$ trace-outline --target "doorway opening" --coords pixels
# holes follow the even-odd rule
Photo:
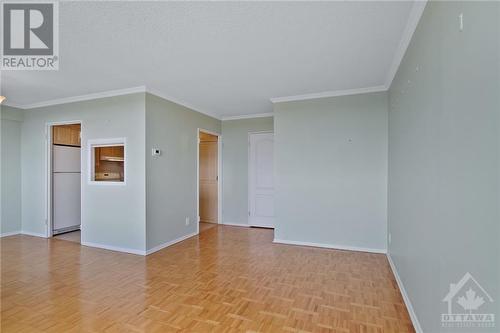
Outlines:
[[[205,130],[199,129],[198,134],[198,233],[205,231],[217,226],[220,221],[221,216],[220,193],[220,135]]]
[[[81,243],[81,134],[81,123],[66,123],[64,124],[51,124],[49,134],[49,196],[50,200],[49,207],[49,236],[59,239]]]

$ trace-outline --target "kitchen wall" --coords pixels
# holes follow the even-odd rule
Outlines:
[[[273,131],[274,124],[272,117],[263,117],[257,118],[222,121],[222,127],[223,149],[223,165],[222,169],[223,175],[223,223],[248,225],[248,132]]]
[[[198,127],[221,134],[221,122],[215,119],[154,95],[146,94],[146,137],[145,148],[147,183],[146,199],[147,205],[147,249],[149,250],[195,233],[197,229],[197,138]],[[155,157],[150,153],[153,148],[161,149],[162,154]],[[185,222],[187,217],[190,221],[188,226]]]
[[[387,93],[377,93],[278,103],[274,105],[275,151],[276,220],[275,239],[284,242],[304,242],[314,245],[357,249],[382,252],[386,250],[387,210]]]
[[[21,231],[21,127],[23,119],[23,110],[18,109],[6,106],[0,106],[1,117],[0,118],[1,136],[0,140],[1,152],[1,177],[0,181],[1,195],[0,235],[6,235],[10,233],[16,233]]]
[[[442,302],[448,291],[450,283],[456,283],[469,271],[496,302],[482,305],[478,313],[496,313],[497,321],[499,317],[500,283],[500,197],[499,193],[500,181],[500,85],[500,2],[449,2],[433,1],[428,3],[390,90],[389,135],[389,169],[388,230],[391,237],[389,252],[424,332],[441,332],[440,313],[447,313],[446,303]],[[464,29],[460,32],[458,17],[463,13]],[[485,332],[496,331],[483,328],[475,330],[471,328],[468,332],[478,331]]]
[[[51,106],[25,110],[22,126],[22,227],[23,231],[42,236],[46,235],[47,204],[46,200],[47,186],[47,123],[52,122],[80,120],[82,123],[82,242],[95,246],[105,246],[125,251],[141,253],[145,250],[145,220],[146,216],[145,203],[145,93],[133,94]],[[118,138],[124,137],[127,141],[127,185],[89,185],[88,149],[86,142],[91,139]]]

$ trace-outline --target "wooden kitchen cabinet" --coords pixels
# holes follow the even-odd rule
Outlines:
[[[100,159],[117,158],[123,158],[124,156],[124,146],[111,146],[107,147],[100,147],[99,150]]]
[[[53,136],[52,138],[53,144],[73,146],[81,146],[80,131],[80,124],[73,124],[69,125],[63,125],[53,126]]]

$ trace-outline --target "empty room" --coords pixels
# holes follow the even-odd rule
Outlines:
[[[6,1],[0,2],[0,196],[0,332],[174,332],[499,333],[500,307],[500,1]]]

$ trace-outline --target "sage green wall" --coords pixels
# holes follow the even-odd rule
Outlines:
[[[470,272],[495,300],[494,306],[484,305],[479,309],[481,314],[496,311],[496,319],[500,318],[498,311],[500,280],[500,199],[499,194],[500,174],[499,153],[500,147],[500,2],[435,2],[428,3],[390,90],[389,137],[389,168],[388,229],[391,236],[389,251],[424,332],[440,332],[440,313],[447,313],[447,306],[442,301],[449,289],[449,284],[458,282],[466,272]],[[464,30],[459,32],[458,17],[463,12]],[[491,330],[483,328],[475,331],[487,332]]]
[[[223,223],[248,225],[248,132],[273,131],[274,124],[273,117],[263,117],[257,118],[222,121],[222,127],[223,149],[223,165],[222,169],[223,175]]]
[[[325,246],[342,247],[384,252],[386,250],[387,210],[387,93],[377,93],[278,103],[274,105],[275,137],[275,190],[276,219],[275,240],[314,243]]]
[[[195,233],[197,229],[197,137],[198,128],[220,133],[222,125],[220,121],[177,104],[150,94],[146,94],[146,133],[145,152],[147,177],[146,178],[147,189],[146,193],[147,211],[146,227],[147,239],[147,250],[155,247],[182,237]],[[151,153],[152,148],[157,148],[163,150],[161,156],[153,157]],[[190,217],[190,224],[186,227],[185,222],[186,217]]]
[[[46,189],[47,172],[46,163],[47,143],[46,145],[47,123],[54,122],[80,120],[82,125],[82,242],[92,245],[109,246],[128,251],[145,252],[145,171],[145,93],[133,94],[24,110],[24,121],[22,125],[22,227],[24,231],[42,236],[46,235],[45,221],[47,217]],[[87,140],[92,139],[123,138],[127,140],[126,160],[127,166],[127,185],[97,185],[89,184],[89,173]]]
[[[1,177],[0,181],[1,195],[0,234],[5,234],[19,232],[21,231],[21,137],[21,126],[23,119],[23,112],[22,110],[6,106],[0,106],[1,116],[0,120],[1,124],[1,167]]]

